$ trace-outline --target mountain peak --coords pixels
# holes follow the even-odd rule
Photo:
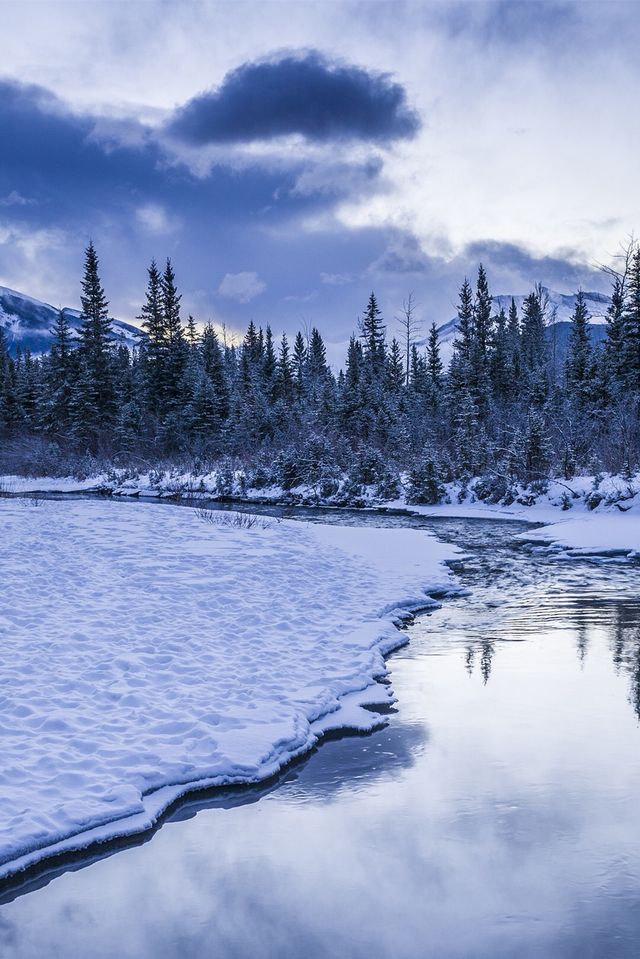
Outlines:
[[[9,288],[0,286],[0,327],[4,330],[10,352],[15,353],[18,348],[28,349],[35,354],[47,352],[50,348],[53,337],[51,331],[59,310],[51,305]],[[113,341],[131,348],[137,346],[145,334],[139,329],[131,324],[113,318]],[[70,324],[72,335],[77,338],[81,324],[81,315],[79,311],[65,307],[63,311]]]

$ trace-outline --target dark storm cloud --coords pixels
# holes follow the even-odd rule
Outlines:
[[[420,126],[417,114],[408,106],[404,88],[384,74],[374,74],[356,66],[333,63],[312,50],[302,55],[286,55],[279,59],[247,63],[227,74],[219,88],[196,96],[178,109],[168,126],[169,133],[185,142],[196,145],[246,142],[272,139],[283,135],[299,134],[311,141],[354,140],[385,142],[414,135]]]
[[[397,231],[391,238],[381,255],[367,267],[370,274],[420,275],[436,278],[455,271],[461,280],[464,275],[473,275],[481,262],[501,285],[506,283],[505,292],[524,292],[538,282],[563,290],[575,291],[579,288],[599,289],[606,280],[597,266],[584,263],[577,251],[567,250],[564,256],[538,256],[519,244],[494,241],[488,239],[468,244],[454,257],[446,248],[441,255],[429,255],[424,252],[417,238],[412,233]]]
[[[98,116],[72,114],[64,103],[43,88],[0,80],[0,197],[20,221],[43,225],[43,219],[63,228],[80,221],[90,231],[96,211],[103,217],[120,216],[145,203],[161,203],[187,220],[192,216],[239,224],[257,216],[264,223],[274,222],[333,203],[338,195],[352,195],[371,185],[382,169],[379,160],[341,164],[329,183],[323,168],[295,157],[277,168],[255,164],[239,171],[218,164],[207,176],[194,176],[184,164],[169,162],[164,148],[150,129],[128,120],[126,124],[108,123]],[[10,202],[18,197],[29,198],[29,203]]]
[[[581,287],[585,289],[598,289],[608,282],[596,265],[591,265],[581,262],[578,252],[567,250],[565,257],[555,256],[537,256],[519,245],[508,243],[485,240],[466,245],[465,256],[472,262],[482,262],[485,266],[498,272],[528,277],[531,284],[539,281],[548,286],[574,291]]]
[[[77,277],[81,267],[83,246],[90,236],[96,241],[114,314],[129,319],[140,309],[129,305],[143,295],[147,264],[152,257],[172,256],[185,297],[201,319],[214,318],[220,307],[228,320],[244,323],[246,306],[227,299],[220,305],[213,294],[226,274],[255,273],[268,284],[260,303],[274,323],[285,323],[290,315],[300,316],[296,300],[285,301],[285,296],[302,296],[319,283],[319,270],[337,274],[346,262],[361,272],[386,242],[382,232],[336,230],[325,236],[301,233],[299,218],[331,207],[342,194],[352,196],[373,184],[381,169],[377,160],[333,164],[329,170],[295,157],[276,167],[254,165],[238,169],[217,165],[206,175],[195,176],[185,165],[170,162],[162,143],[144,125],[121,124],[71,112],[65,103],[43,89],[0,80],[0,272],[6,285],[57,303],[63,296],[68,305],[77,306]]]
[[[386,227],[346,229],[327,216],[325,229],[305,230],[301,222],[310,213],[331,209],[340,195],[352,196],[379,185],[380,165],[376,158],[346,164],[341,158],[315,165],[293,158],[275,168],[254,166],[238,169],[216,166],[206,175],[194,176],[186,166],[170,162],[162,143],[149,128],[129,121],[124,125],[93,116],[75,114],[44,89],[0,81],[0,268],[5,284],[56,303],[76,306],[83,245],[91,235],[98,246],[113,314],[127,320],[138,314],[150,258],[172,256],[186,307],[201,320],[221,319],[241,329],[251,316],[263,324],[270,321],[275,331],[317,325],[336,346],[336,360],[373,287],[390,322],[405,296],[413,289],[426,317],[442,323],[450,319],[461,278],[473,274],[480,259],[486,264],[494,292],[524,292],[537,280],[570,290],[593,287],[586,270],[567,260],[534,257],[518,246],[488,242],[471,245],[458,257],[425,255],[415,235]],[[227,274],[254,277],[263,287],[259,302],[225,298],[216,293]],[[37,254],[28,239],[38,237]]]

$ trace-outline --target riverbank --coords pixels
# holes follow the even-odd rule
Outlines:
[[[149,829],[172,802],[192,789],[267,779],[333,729],[371,730],[385,719],[365,706],[385,706],[394,700],[383,657],[407,640],[398,627],[410,611],[438,605],[433,596],[456,590],[454,575],[443,564],[458,553],[423,530],[338,527],[265,520],[251,525],[195,510],[158,510],[151,505],[90,500],[63,502],[7,498],[0,500],[0,527],[2,531],[0,629],[6,639],[0,657],[5,685],[0,720],[3,731],[3,767],[0,773],[0,879],[48,857]]]
[[[93,493],[121,498],[173,499],[197,504],[208,501],[251,506],[306,506],[326,508],[353,508],[407,512],[430,517],[516,520],[543,526],[521,537],[566,558],[579,555],[614,556],[636,560],[640,552],[640,474],[627,478],[607,474],[575,477],[570,480],[551,480],[543,487],[514,487],[508,496],[494,502],[486,493],[486,486],[479,477],[465,484],[451,483],[442,488],[440,502],[433,504],[408,502],[405,495],[383,500],[373,487],[364,488],[354,502],[337,502],[334,496],[322,496],[320,490],[310,487],[284,488],[247,486],[240,470],[225,479],[225,492],[221,493],[221,476],[216,472],[199,475],[168,469],[131,474],[129,470],[115,470],[82,478],[6,476],[0,476],[0,495],[35,497],[40,493]]]

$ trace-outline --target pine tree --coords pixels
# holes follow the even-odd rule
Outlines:
[[[402,350],[397,340],[393,337],[386,363],[386,387],[391,394],[398,396],[402,391],[405,380],[405,374]]]
[[[506,399],[509,394],[509,389],[511,384],[509,356],[509,335],[507,325],[507,317],[503,307],[501,308],[496,318],[492,343],[490,375],[492,390],[495,397],[502,400]]]
[[[225,373],[225,363],[224,358],[217,335],[213,326],[209,323],[205,327],[201,338],[200,353],[202,368],[211,383],[217,399],[218,415],[219,419],[223,420],[227,417],[229,409],[229,386]]]
[[[415,343],[411,351],[410,374],[410,384],[412,392],[421,396],[426,396],[429,392],[430,384],[427,363],[424,356],[420,354]]]
[[[606,315],[606,331],[605,352],[606,366],[608,377],[618,384],[624,380],[624,322],[623,317],[625,304],[624,287],[621,277],[615,277],[611,295],[611,302]]]
[[[510,397],[517,391],[521,373],[521,358],[520,339],[521,335],[519,318],[517,306],[514,298],[512,298],[508,314],[506,336],[507,334],[507,366],[509,373],[509,386],[506,391]]]
[[[265,336],[263,367],[263,375],[264,389],[270,402],[273,402],[275,395],[275,389],[277,362],[273,340],[273,336],[271,328],[267,325]]]
[[[640,391],[640,245],[632,255],[622,318],[622,327],[623,343],[621,372],[624,383],[630,389],[634,391]]]
[[[181,401],[181,385],[187,358],[187,349],[180,316],[180,305],[181,297],[178,293],[173,269],[170,259],[167,259],[165,268],[161,281],[161,296],[164,336],[165,340],[164,359],[164,378],[162,404],[164,411],[174,414]]]
[[[440,355],[439,339],[435,321],[430,327],[427,345],[426,358],[427,373],[432,392],[436,395],[441,390],[444,367]]]
[[[108,303],[99,276],[99,262],[93,243],[90,242],[85,252],[85,267],[82,281],[80,347],[83,362],[86,368],[86,375],[81,380],[92,393],[87,397],[85,405],[95,410],[95,417],[93,425],[94,437],[98,431],[111,425],[115,418],[115,393],[112,366],[112,328],[108,312]]]
[[[317,406],[321,399],[329,374],[326,357],[326,349],[321,335],[315,326],[311,331],[307,355],[306,369],[307,393],[312,404]]]
[[[549,467],[551,463],[551,451],[549,438],[544,419],[540,412],[533,409],[529,411],[524,443],[525,465],[525,473],[524,477],[527,482],[544,481],[547,477]]]
[[[147,334],[142,353],[145,380],[147,404],[154,414],[159,415],[163,410],[163,405],[166,393],[166,333],[162,299],[162,282],[160,273],[153,259],[148,271],[148,281],[145,301],[139,318],[142,322],[142,327]]]
[[[492,300],[485,271],[481,263],[478,272],[476,296],[474,307],[474,337],[477,344],[479,359],[483,367],[487,366],[489,346],[491,342],[493,325],[492,314]]]
[[[298,331],[295,338],[294,343],[292,364],[294,380],[298,397],[302,394],[304,385],[307,355],[307,348],[302,333]]]
[[[524,300],[520,345],[520,357],[523,386],[527,390],[529,402],[539,408],[543,407],[549,393],[548,353],[545,332],[544,290],[539,286]]]
[[[591,343],[589,333],[589,316],[583,292],[579,291],[576,298],[576,302],[571,321],[571,327],[565,371],[568,396],[578,409],[585,409],[589,403],[594,374]]]
[[[194,348],[198,345],[199,339],[196,322],[193,316],[189,313],[187,321],[187,325],[186,338],[190,348]]]
[[[475,334],[474,323],[474,314],[473,293],[469,281],[466,277],[460,289],[458,311],[458,336],[454,342],[454,350],[467,367],[471,360],[472,347]]]
[[[294,385],[293,374],[291,364],[290,351],[286,334],[283,334],[281,342],[277,364],[276,377],[276,398],[288,404],[292,401],[294,393]]]
[[[372,379],[378,379],[384,371],[385,353],[385,327],[382,321],[382,315],[373,292],[369,296],[367,307],[364,313],[361,325],[361,338],[363,342],[363,348],[367,371]]]
[[[45,428],[48,433],[65,435],[70,425],[70,409],[74,375],[74,361],[70,326],[63,310],[59,310],[52,332],[53,340],[48,359],[46,380],[47,390],[47,401],[45,405]]]

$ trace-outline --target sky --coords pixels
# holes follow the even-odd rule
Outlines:
[[[640,100],[640,3],[446,2],[272,0],[219,2],[120,0],[0,0],[2,55],[0,62],[0,284],[54,304],[78,307],[83,248],[93,239],[113,316],[132,321],[141,311],[149,261],[172,258],[186,313],[237,332],[252,319],[278,333],[317,326],[336,350],[356,327],[370,291],[375,290],[391,333],[408,294],[413,292],[422,324],[445,323],[454,313],[459,283],[483,261],[494,293],[524,293],[538,280],[561,292],[608,288],[598,265],[609,262],[640,222],[640,191],[637,187],[640,121],[633,105]]]

